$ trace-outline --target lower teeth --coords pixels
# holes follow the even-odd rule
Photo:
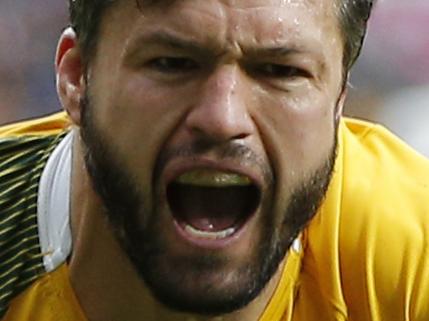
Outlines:
[[[235,228],[232,227],[222,231],[215,232],[211,232],[198,230],[191,226],[187,224],[185,226],[185,231],[194,236],[202,238],[213,239],[220,239],[225,238],[230,236],[235,232]]]

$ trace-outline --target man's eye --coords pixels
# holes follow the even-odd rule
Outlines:
[[[257,74],[264,76],[264,77],[277,78],[281,79],[282,78],[307,77],[308,77],[308,73],[304,70],[299,68],[287,65],[275,64],[263,64],[256,66],[255,70]]]
[[[193,60],[188,58],[178,57],[163,57],[159,58],[156,58],[149,61],[149,66],[161,72],[170,73],[175,73],[186,72],[194,70],[198,68],[198,64]]]

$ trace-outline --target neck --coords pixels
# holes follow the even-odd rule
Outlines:
[[[256,321],[264,311],[279,281],[281,268],[258,297],[243,309],[224,316],[212,317],[175,312],[165,307],[156,300],[139,276],[117,242],[103,212],[103,204],[92,188],[88,175],[85,169],[80,144],[76,138],[73,153],[71,212],[71,218],[73,245],[73,252],[69,264],[71,284],[85,314],[90,321],[142,321],[153,321],[157,320],[182,321]]]

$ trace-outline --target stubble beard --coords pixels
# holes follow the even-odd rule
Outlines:
[[[223,274],[230,260],[226,257],[212,253],[199,253],[191,257],[184,257],[169,255],[168,246],[162,237],[162,226],[157,218],[162,207],[159,195],[155,196],[153,208],[147,208],[144,203],[141,188],[124,169],[105,137],[97,127],[91,112],[93,108],[90,103],[88,94],[81,102],[82,118],[81,136],[84,144],[85,164],[95,191],[103,201],[104,209],[116,238],[142,280],[150,290],[156,299],[167,307],[177,311],[213,316],[227,314],[245,307],[259,295],[277,271],[293,241],[305,227],[316,213],[326,193],[333,171],[336,154],[337,143],[336,136],[329,156],[320,167],[292,192],[288,206],[284,210],[285,215],[281,223],[276,225],[276,218],[272,210],[273,194],[262,200],[263,216],[259,238],[259,245],[253,248],[246,261],[233,271]],[[212,283],[213,276],[225,282]],[[146,223],[142,226],[142,217]],[[275,182],[271,184],[274,191]]]

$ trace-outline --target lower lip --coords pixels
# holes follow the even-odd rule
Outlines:
[[[209,250],[218,250],[223,249],[237,242],[241,238],[248,228],[249,222],[254,215],[253,213],[233,234],[229,236],[224,238],[214,239],[210,239],[202,237],[195,236],[186,231],[182,225],[174,219],[174,224],[176,231],[180,237],[192,245],[201,248]]]

